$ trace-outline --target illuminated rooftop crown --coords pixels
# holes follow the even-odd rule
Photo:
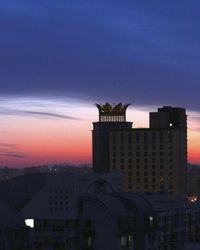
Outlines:
[[[99,112],[99,121],[102,122],[125,122],[126,120],[126,111],[127,107],[131,104],[121,104],[123,103],[113,104],[106,103],[104,104],[96,104],[95,106],[98,108]]]

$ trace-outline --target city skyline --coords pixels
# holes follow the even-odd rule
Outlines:
[[[58,1],[20,1],[10,0],[0,3],[0,56],[0,116],[1,120],[0,133],[0,166],[22,166],[64,162],[78,164],[91,163],[91,136],[92,122],[98,119],[97,109],[92,105],[97,102],[129,102],[133,105],[128,110],[128,120],[133,122],[133,127],[148,127],[148,112],[155,110],[159,107],[167,105],[186,108],[188,116],[188,162],[200,164],[200,157],[199,152],[200,142],[199,69],[200,55],[199,51],[200,37],[199,29],[200,17],[200,2],[195,0],[190,3],[186,1],[169,1],[165,4],[157,0],[152,3],[142,0],[121,2],[121,1]]]
[[[65,100],[58,102],[41,99],[34,100],[33,106],[33,99],[22,100],[21,98],[17,98],[9,102],[9,106],[3,105],[3,101],[1,100],[2,111],[2,116],[1,135],[2,141],[0,144],[1,155],[0,153],[0,166],[20,167],[44,164],[68,163],[77,165],[82,164],[91,164],[92,145],[91,140],[92,121],[98,121],[98,109],[91,103],[80,103],[69,100]],[[200,160],[198,149],[200,135],[196,127],[198,123],[196,120],[197,114],[188,110],[188,163],[199,164]],[[154,111],[159,107],[139,107],[132,105],[128,108],[127,115],[127,121],[133,122],[133,128],[148,127],[149,111]],[[18,110],[14,110],[17,102]],[[25,128],[22,124],[26,124]],[[9,121],[9,127],[7,125]]]

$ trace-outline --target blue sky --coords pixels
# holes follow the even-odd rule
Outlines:
[[[137,105],[149,105],[170,104],[184,106],[196,110],[200,109],[199,100],[200,52],[199,48],[200,40],[200,2],[195,0],[191,1],[163,1],[159,0],[151,1],[119,1],[115,0],[87,1],[41,1],[9,0],[0,2],[0,85],[1,95],[26,95],[79,97],[91,101],[95,100],[130,101]]]
[[[129,109],[128,117],[136,127],[148,126],[148,111],[155,111],[158,106],[167,105],[185,107],[189,116],[189,155],[193,162],[200,162],[199,152],[200,142],[200,104],[199,100],[200,86],[200,0],[181,0],[128,0],[124,1],[114,0],[33,0],[0,0],[0,115],[1,119],[0,134],[0,165],[4,164],[21,166],[34,163],[62,161],[78,162],[91,161],[91,137],[92,121],[96,120],[98,116],[93,104],[97,102],[129,102],[133,105]],[[79,149],[81,157],[78,161],[76,152],[71,150],[73,145],[76,150],[76,142],[82,142]],[[38,149],[38,139],[43,141]],[[75,134],[75,127],[79,132]]]

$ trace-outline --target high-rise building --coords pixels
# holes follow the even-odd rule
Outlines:
[[[129,105],[130,104],[124,104],[120,103],[116,105],[112,105],[108,103],[104,103],[106,104],[96,104],[97,109],[98,107],[99,115],[99,121],[93,123],[93,127],[94,127],[92,136],[93,142],[93,167],[95,172],[109,172],[110,170],[110,146],[109,136],[111,131],[116,130],[124,130],[131,129],[132,127],[132,123],[130,122],[126,122],[126,110]]]
[[[125,191],[140,192],[152,192],[165,191],[174,196],[183,196],[186,192],[186,179],[187,157],[187,120],[184,108],[164,107],[158,109],[158,112],[150,113],[150,128],[132,128],[129,126],[122,128],[111,127],[104,135],[101,129],[102,134],[100,138],[104,138],[104,141],[107,140],[107,145],[104,149],[108,155],[105,162],[105,154],[103,154],[95,149],[103,144],[98,143],[98,138],[96,137],[95,146],[93,149],[93,157],[101,159],[102,157],[102,162],[99,161],[98,170],[111,172],[114,171],[121,171],[124,175],[124,185]],[[93,136],[96,132],[96,127],[94,126]],[[101,127],[101,122],[99,122],[97,126]],[[93,169],[96,171],[95,164]],[[109,164],[107,162],[109,158]]]

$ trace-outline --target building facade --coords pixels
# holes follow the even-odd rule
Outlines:
[[[184,196],[186,193],[186,181],[187,159],[187,120],[185,110],[181,108],[164,107],[158,109],[158,112],[150,113],[150,127],[141,129],[139,128],[131,128],[131,124],[125,128],[121,127],[117,129],[117,121],[110,121],[112,128],[103,136],[107,138],[107,143],[109,146],[107,153],[109,156],[109,163],[102,162],[98,167],[103,171],[108,172],[119,171],[123,173],[124,177],[124,185],[125,191],[138,192],[154,192],[165,191],[174,196]],[[97,146],[93,148],[93,157],[95,158],[99,157],[105,159],[103,154],[96,150]],[[104,121],[99,121],[98,127],[104,127]],[[96,128],[94,125],[93,136],[96,132]],[[98,146],[98,137],[95,142]],[[94,166],[94,171],[96,171],[95,164]],[[99,147],[101,147],[101,143],[99,143]]]
[[[124,130],[131,129],[132,127],[132,123],[126,121],[126,110],[128,106],[128,104],[124,105],[120,103],[116,105],[112,105],[108,103],[102,105],[98,104],[96,105],[98,109],[99,113],[99,120],[100,121],[92,123],[94,128],[92,132],[92,153],[93,167],[95,172],[110,172],[110,146],[109,135],[111,131],[116,130]]]
[[[183,250],[185,246],[193,244],[200,247],[199,241],[200,237],[200,202],[192,203],[184,199],[172,199],[165,193],[153,193],[149,194],[127,193],[121,191],[121,176],[116,174],[32,174],[16,178],[0,184],[0,195],[1,199],[0,206],[0,250],[56,250],[61,249],[80,250],[108,250],[112,249],[119,250]],[[7,198],[4,194],[8,194],[7,201],[3,201]]]

